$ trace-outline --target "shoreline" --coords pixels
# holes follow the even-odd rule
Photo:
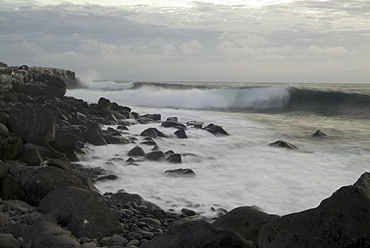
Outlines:
[[[104,176],[102,171],[87,171],[74,165],[88,152],[85,144],[99,145],[114,144],[133,144],[134,140],[122,133],[134,122],[138,125],[145,123],[153,123],[172,128],[178,138],[186,138],[186,123],[180,123],[175,117],[162,121],[160,113],[142,115],[133,111],[128,106],[121,106],[105,98],[100,98],[98,102],[90,104],[82,100],[64,96],[68,84],[53,70],[46,69],[38,72],[30,71],[28,67],[22,66],[14,75],[2,74],[7,80],[0,99],[0,131],[2,147],[0,162],[1,207],[0,216],[0,243],[8,243],[15,247],[59,247],[67,244],[73,247],[201,247],[214,243],[214,247],[299,247],[308,243],[307,247],[317,247],[323,244],[334,244],[338,247],[367,247],[370,243],[370,234],[362,231],[370,229],[370,174],[365,172],[354,185],[343,187],[326,199],[316,208],[283,216],[270,215],[250,206],[239,207],[212,220],[204,218],[191,209],[183,209],[181,215],[164,211],[154,204],[143,199],[139,195],[119,192],[103,196],[96,191],[91,179],[96,179]],[[165,161],[175,163],[181,162],[181,155],[155,149],[148,154],[137,148],[129,154],[131,158],[127,163],[138,163],[135,158]],[[165,135],[155,128],[150,128],[139,134],[155,148],[155,138]],[[200,123],[190,123],[195,127],[201,128],[216,135],[228,135],[227,131],[216,125],[204,126]],[[177,176],[192,176],[191,171],[170,171]],[[117,129],[102,130],[101,125],[119,125]],[[294,150],[294,145],[283,143],[276,144]],[[1,72],[9,73],[9,69],[2,68]],[[104,180],[115,179],[113,175]],[[301,223],[312,223],[307,226]]]

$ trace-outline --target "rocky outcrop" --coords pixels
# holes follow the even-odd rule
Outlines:
[[[77,237],[102,238],[106,236],[110,236],[116,233],[122,233],[122,229],[118,218],[109,207],[106,202],[106,199],[98,193],[84,189],[71,187],[53,191],[41,200],[38,210],[44,213],[53,214],[58,222],[64,226],[65,226]]]
[[[309,248],[324,247],[363,248],[370,247],[370,207],[370,173],[364,173],[354,185],[346,186],[339,189],[330,197],[322,201],[320,205],[316,208],[297,213],[287,215],[274,220],[263,226],[260,232],[259,239],[259,248],[288,248],[305,247]]]
[[[237,233],[217,228],[213,226],[205,221],[181,221],[173,223],[167,233],[157,237],[151,241],[145,243],[140,247],[145,248],[202,248],[206,247],[219,248],[223,248],[227,247],[234,248],[254,248],[253,244],[249,241],[247,241]]]

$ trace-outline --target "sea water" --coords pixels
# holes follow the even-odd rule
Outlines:
[[[179,211],[183,208],[190,208],[205,216],[212,217],[216,215],[214,209],[222,208],[228,210],[241,206],[257,206],[267,213],[282,215],[317,207],[320,202],[342,186],[353,184],[363,172],[370,171],[370,84],[276,84],[172,82],[116,82],[106,81],[91,83],[88,88],[69,90],[66,94],[95,104],[101,96],[121,105],[131,107],[133,111],[143,114],[161,114],[162,120],[176,116],[180,122],[197,121],[219,125],[229,132],[230,136],[216,136],[204,130],[189,127],[186,131],[188,139],[178,139],[174,133],[177,129],[160,127],[160,123],[131,125],[124,136],[138,138],[137,144],[97,146],[88,145],[90,152],[80,164],[87,167],[99,167],[104,169],[110,174],[118,175],[118,179],[111,181],[100,181],[95,184],[101,193],[123,191],[140,194],[143,198],[156,204],[165,210]],[[142,138],[138,135],[148,127],[154,127],[167,134],[169,138],[154,139],[163,152],[170,150],[182,154],[182,164],[174,164],[166,162],[139,161],[138,166],[126,164],[128,151],[139,144],[148,153],[153,147],[140,144]],[[163,174],[167,169],[190,168],[196,173],[196,177],[170,177]],[[278,140],[284,140],[297,146],[300,150],[291,150],[275,148],[267,145]],[[313,133],[318,129],[328,135],[324,137],[312,137]]]

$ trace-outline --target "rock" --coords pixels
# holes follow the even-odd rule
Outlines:
[[[1,234],[0,232],[0,248],[21,248],[21,243],[11,234]]]
[[[68,146],[72,146],[76,145],[79,140],[78,136],[65,129],[59,129],[57,130],[56,131],[55,140],[55,144],[60,147]]]
[[[228,247],[237,248],[250,248],[254,247],[249,240],[247,241],[237,233],[230,231],[219,229],[204,221],[175,221],[167,232],[162,235],[156,237],[152,240],[144,243],[139,247],[144,248],[205,248],[203,247],[222,248]]]
[[[142,136],[154,138],[157,138],[158,136],[156,131],[155,128],[149,128],[145,130],[139,135]]]
[[[5,133],[0,133],[0,160],[10,160],[18,158],[22,151],[23,147],[23,143],[21,138],[17,135],[13,133],[3,134]]]
[[[365,248],[370,247],[370,207],[370,173],[364,173],[354,185],[346,186],[341,188],[335,192],[328,198],[322,201],[318,207],[301,212],[287,215],[274,220],[263,226],[260,232],[259,239],[259,248],[277,248],[304,247],[308,248],[319,247],[347,247],[345,248],[360,247]]]
[[[128,156],[135,156],[133,157],[141,156],[145,156],[145,152],[141,147],[137,146],[133,148],[128,152]]]
[[[132,201],[136,203],[137,204],[141,203],[142,199],[143,200],[141,196],[137,194],[132,194],[124,192],[118,192],[120,193],[116,193],[112,195],[111,194],[110,200],[113,201],[119,201],[123,203],[132,202]]]
[[[164,159],[165,157],[164,153],[161,151],[154,151],[147,153],[145,156],[146,159],[156,161],[160,161]]]
[[[205,130],[215,135],[228,135],[230,134],[221,127],[221,126],[216,125],[212,123],[203,128]]]
[[[258,245],[258,239],[260,230],[262,226],[274,219],[278,218],[278,216],[265,213],[261,211],[255,207],[251,207],[245,206],[247,207],[239,207],[234,209],[222,216],[217,219],[213,224],[216,227],[236,232],[238,233],[246,239],[254,242]]]
[[[203,129],[204,127],[204,122],[190,121],[189,120],[186,124],[189,126],[193,126],[195,128]]]
[[[98,108],[101,109],[110,109],[112,108],[112,104],[110,100],[103,97],[101,97],[98,101]]]
[[[289,149],[294,150],[298,150],[298,147],[287,142],[278,140],[279,141],[273,142],[275,143],[270,143],[269,146],[276,147],[286,148]]]
[[[56,190],[50,193],[42,199],[38,207],[38,210],[44,213],[49,213],[54,215],[59,223],[61,223],[65,226],[77,237],[100,238],[122,232],[122,229],[117,217],[107,204],[105,198],[98,193],[84,189],[72,187],[65,188]]]
[[[31,82],[28,82],[23,85],[19,86],[21,87],[16,87],[15,88],[13,84],[13,90],[16,88],[16,91],[34,96],[43,95],[59,96],[64,96],[66,92],[67,86],[64,81],[61,77],[45,73],[41,74],[37,75],[35,80]]]
[[[23,201],[17,200],[9,200],[5,201],[0,201],[0,203],[4,204],[7,208],[11,210],[15,210],[23,214],[28,214],[26,213],[34,212],[36,209],[36,207],[30,205]]]
[[[160,121],[161,119],[161,114],[147,114],[140,117],[144,117],[152,119],[154,121]]]
[[[166,159],[171,163],[182,163],[182,159],[181,154],[175,153],[173,154],[172,154]]]
[[[84,136],[87,142],[97,146],[100,145],[107,145],[107,143],[103,136],[103,134],[99,125],[95,123],[90,123],[87,130],[84,132]]]
[[[23,162],[24,162],[32,166],[35,166],[40,165],[43,160],[43,159],[38,149],[35,145],[28,143],[24,145],[19,159]]]
[[[181,214],[182,213],[187,216],[189,217],[194,216],[196,216],[197,215],[195,211],[190,209],[184,208],[182,208],[181,210]]]
[[[7,126],[8,122],[8,118],[9,116],[8,114],[4,112],[0,112],[0,123],[6,126]]]
[[[312,134],[312,137],[323,137],[327,136],[327,135],[319,130],[316,131],[316,132]]]
[[[66,187],[72,186],[79,187],[84,187],[80,179],[64,170],[53,166],[48,166],[46,167],[36,167],[24,168],[21,172],[20,176],[19,181],[21,188],[27,197],[26,202],[34,206],[37,206],[42,198],[52,191]]]
[[[56,113],[44,107],[39,104],[35,104],[27,107],[23,110],[21,112],[10,115],[8,119],[8,127],[11,132],[15,132],[23,139],[28,143],[31,143],[43,146],[54,140],[56,131],[55,127],[56,123]]]
[[[177,137],[181,139],[188,138],[186,133],[184,129],[180,129],[176,131],[174,132],[176,133],[174,133]]]
[[[178,169],[170,170],[166,170],[164,174],[169,176],[176,177],[194,177],[196,176],[195,172],[191,169],[184,169],[180,168]]]
[[[185,125],[181,123],[176,120],[167,119],[167,120],[162,123],[161,126],[164,127],[169,128],[167,127],[172,127],[180,129],[186,129],[186,126]]]
[[[80,248],[81,244],[78,241],[69,231],[65,230],[56,224],[48,222],[43,221],[33,225],[30,229],[29,234],[28,243],[28,247],[47,248],[57,248],[61,247],[76,248]]]
[[[43,162],[43,166],[54,166],[58,168],[62,169],[70,173],[72,172],[72,166],[70,162],[66,160],[56,159],[49,159]]]

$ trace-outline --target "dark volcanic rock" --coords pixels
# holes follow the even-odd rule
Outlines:
[[[203,128],[205,130],[213,134],[218,135],[228,135],[230,134],[226,131],[220,126],[216,125],[212,123]]]
[[[10,131],[15,132],[28,143],[31,143],[39,145],[45,145],[54,140],[56,131],[55,127],[56,121],[56,113],[38,104],[34,104],[27,107],[19,113],[12,114],[8,119],[8,127]]]
[[[30,228],[29,232],[28,243],[29,247],[45,248],[56,247],[81,248],[81,244],[78,241],[69,231],[65,230],[56,224],[44,221],[40,221],[42,222],[37,223]]]
[[[141,147],[137,146],[133,148],[128,152],[128,156],[145,156],[145,152]]]
[[[234,209],[222,216],[217,219],[213,224],[216,227],[236,232],[243,236],[245,239],[250,240],[258,244],[258,239],[260,230],[262,226],[274,219],[278,218],[278,216],[265,213],[254,207],[250,207],[246,206],[247,207],[239,207]]]
[[[161,151],[154,151],[147,153],[145,156],[146,159],[155,161],[159,161],[164,159],[165,157],[164,153]]]
[[[182,159],[181,154],[175,153],[174,153],[170,155],[167,159],[169,162],[174,163],[182,163]]]
[[[21,153],[23,147],[23,143],[21,138],[17,135],[13,133],[6,134],[2,133],[0,133],[0,160],[9,160],[16,159]]]
[[[370,246],[370,173],[364,173],[354,185],[342,187],[334,193],[328,198],[322,201],[320,205],[316,208],[297,213],[290,214],[279,218],[270,222],[261,228],[259,239],[259,248],[286,248],[307,247],[305,248],[327,247],[366,248]]]
[[[144,248],[203,248],[207,247],[211,248],[223,248],[227,247],[234,248],[253,248],[252,242],[246,240],[237,233],[230,231],[219,229],[204,221],[176,221],[167,232],[160,236],[155,237],[152,241],[145,242],[141,247]]]
[[[180,129],[176,131],[174,132],[176,133],[174,133],[177,137],[182,139],[187,138],[188,138],[186,133],[184,129]]]
[[[299,148],[294,145],[287,142],[278,140],[278,141],[268,144],[270,145],[268,146],[277,147],[285,148],[293,150],[299,150],[297,149]]]
[[[194,177],[196,176],[195,172],[191,169],[184,169],[180,168],[178,169],[170,170],[166,170],[165,173],[165,175],[176,177]]]
[[[316,131],[316,132],[312,134],[312,137],[323,137],[328,136],[326,134],[319,130]]]
[[[123,232],[117,216],[113,212],[106,203],[106,199],[98,193],[80,188],[70,187],[57,190],[52,192],[42,199],[38,207],[38,210],[44,213],[49,213],[54,215],[59,223],[66,227],[77,237],[100,238]]]
[[[27,197],[26,202],[34,206],[38,205],[41,199],[49,193],[57,189],[71,186],[80,187],[84,187],[80,179],[64,170],[53,166],[41,167],[36,167],[24,168],[21,172],[20,176],[19,181],[21,188],[25,193]]]

